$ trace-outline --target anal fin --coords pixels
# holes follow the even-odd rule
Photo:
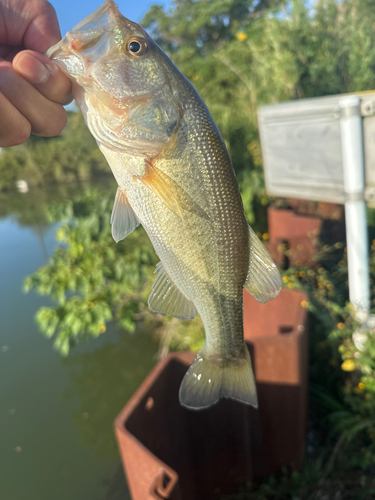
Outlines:
[[[161,262],[159,262],[154,271],[159,273],[152,287],[152,291],[148,300],[148,305],[152,311],[157,312],[179,318],[188,320],[196,317],[197,313],[194,303],[187,299],[171,279],[164,269]]]
[[[135,229],[139,224],[134,212],[129,203],[125,192],[119,187],[117,190],[114,204],[111,217],[112,235],[116,243],[123,239]]]
[[[278,296],[282,288],[282,282],[280,274],[269,253],[250,226],[249,226],[249,241],[250,247],[249,266],[247,278],[244,287],[257,301],[264,303]]]

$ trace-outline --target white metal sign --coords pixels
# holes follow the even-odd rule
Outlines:
[[[258,111],[258,117],[267,191],[270,195],[340,203],[345,202],[339,102],[345,95],[323,97],[299,100],[261,107]],[[375,91],[357,94],[361,100],[361,113],[363,117],[363,127],[366,180],[366,198],[371,199],[375,198]]]

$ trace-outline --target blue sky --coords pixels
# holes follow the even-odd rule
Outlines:
[[[62,34],[63,35],[102,4],[104,0],[49,0],[56,10],[59,21]],[[149,9],[151,5],[156,4],[166,6],[166,7],[171,4],[171,0],[115,0],[123,14],[132,21],[139,22]]]

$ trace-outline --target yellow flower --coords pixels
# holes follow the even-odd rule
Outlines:
[[[341,330],[345,328],[345,324],[341,322],[337,324],[337,327]]]
[[[282,279],[284,283],[287,283],[289,280],[290,279],[286,276],[282,276],[284,277]]]
[[[263,233],[262,237],[264,240],[268,240],[269,238],[269,234],[267,233]]]
[[[288,285],[289,288],[293,288],[294,286],[295,285],[291,282],[289,282]]]
[[[366,385],[362,382],[359,382],[358,384],[358,388],[362,390],[364,390],[365,386]]]
[[[306,308],[308,306],[308,302],[306,300],[302,300],[301,302],[301,306],[304,308]]]
[[[246,40],[247,36],[246,33],[242,32],[238,32],[236,35],[236,36],[239,41],[243,41]]]
[[[99,329],[100,333],[104,333],[106,330],[106,326],[105,324],[101,324]]]
[[[87,305],[88,305],[88,308],[92,308],[94,304],[93,303],[92,301],[89,301]]]
[[[199,74],[195,73],[192,77],[193,81],[195,81],[199,79]]]
[[[299,274],[300,277],[304,277],[306,273],[304,271],[300,271]]]
[[[352,359],[347,359],[342,363],[341,368],[344,371],[352,371],[354,370],[356,365]]]

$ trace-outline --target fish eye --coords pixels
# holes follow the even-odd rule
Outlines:
[[[137,57],[143,55],[147,52],[147,45],[145,41],[143,39],[139,38],[132,38],[127,42],[127,46],[126,47],[128,52],[132,55]]]

